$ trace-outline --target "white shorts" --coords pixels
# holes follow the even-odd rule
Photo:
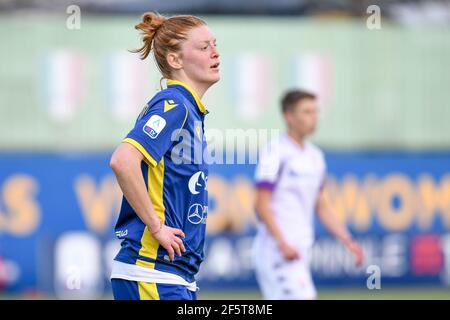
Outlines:
[[[317,293],[311,276],[310,267],[310,246],[302,247],[297,245],[297,249],[300,251],[301,259],[290,261],[285,260],[272,238],[263,237],[256,237],[253,248],[253,261],[257,281],[262,292],[263,298],[269,300],[303,300],[316,299]]]

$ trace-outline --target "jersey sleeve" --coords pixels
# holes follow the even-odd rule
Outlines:
[[[143,155],[146,161],[153,166],[156,166],[173,143],[172,138],[172,134],[182,129],[186,121],[188,113],[187,108],[181,99],[172,98],[165,99],[155,99],[150,102],[147,109],[137,120],[134,127],[127,135],[123,141],[131,144],[139,150]]]
[[[279,148],[272,143],[268,145],[260,152],[259,159],[255,172],[255,182],[256,188],[260,188],[264,189],[273,190],[279,178],[280,165],[281,161],[280,152]]]

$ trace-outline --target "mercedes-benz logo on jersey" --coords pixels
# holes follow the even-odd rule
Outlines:
[[[201,189],[204,188],[206,191],[207,185],[207,176],[206,178],[204,172],[200,171],[199,171],[195,173],[194,173],[189,180],[188,185],[189,190],[193,195],[199,194]]]
[[[206,222],[206,220],[207,206],[203,206],[198,203],[194,203],[196,204],[191,205],[188,212],[188,220],[193,224],[207,223]]]

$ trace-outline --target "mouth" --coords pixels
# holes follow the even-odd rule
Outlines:
[[[211,69],[216,70],[219,68],[220,62],[216,62],[218,63],[211,65],[213,66],[210,66]]]

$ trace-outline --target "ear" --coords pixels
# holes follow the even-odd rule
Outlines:
[[[176,70],[178,70],[182,68],[183,66],[182,61],[180,55],[176,53],[170,52],[167,56],[167,60],[170,67]]]
[[[292,112],[287,111],[289,112],[284,112],[283,114],[285,121],[288,125],[290,125],[292,121]]]

